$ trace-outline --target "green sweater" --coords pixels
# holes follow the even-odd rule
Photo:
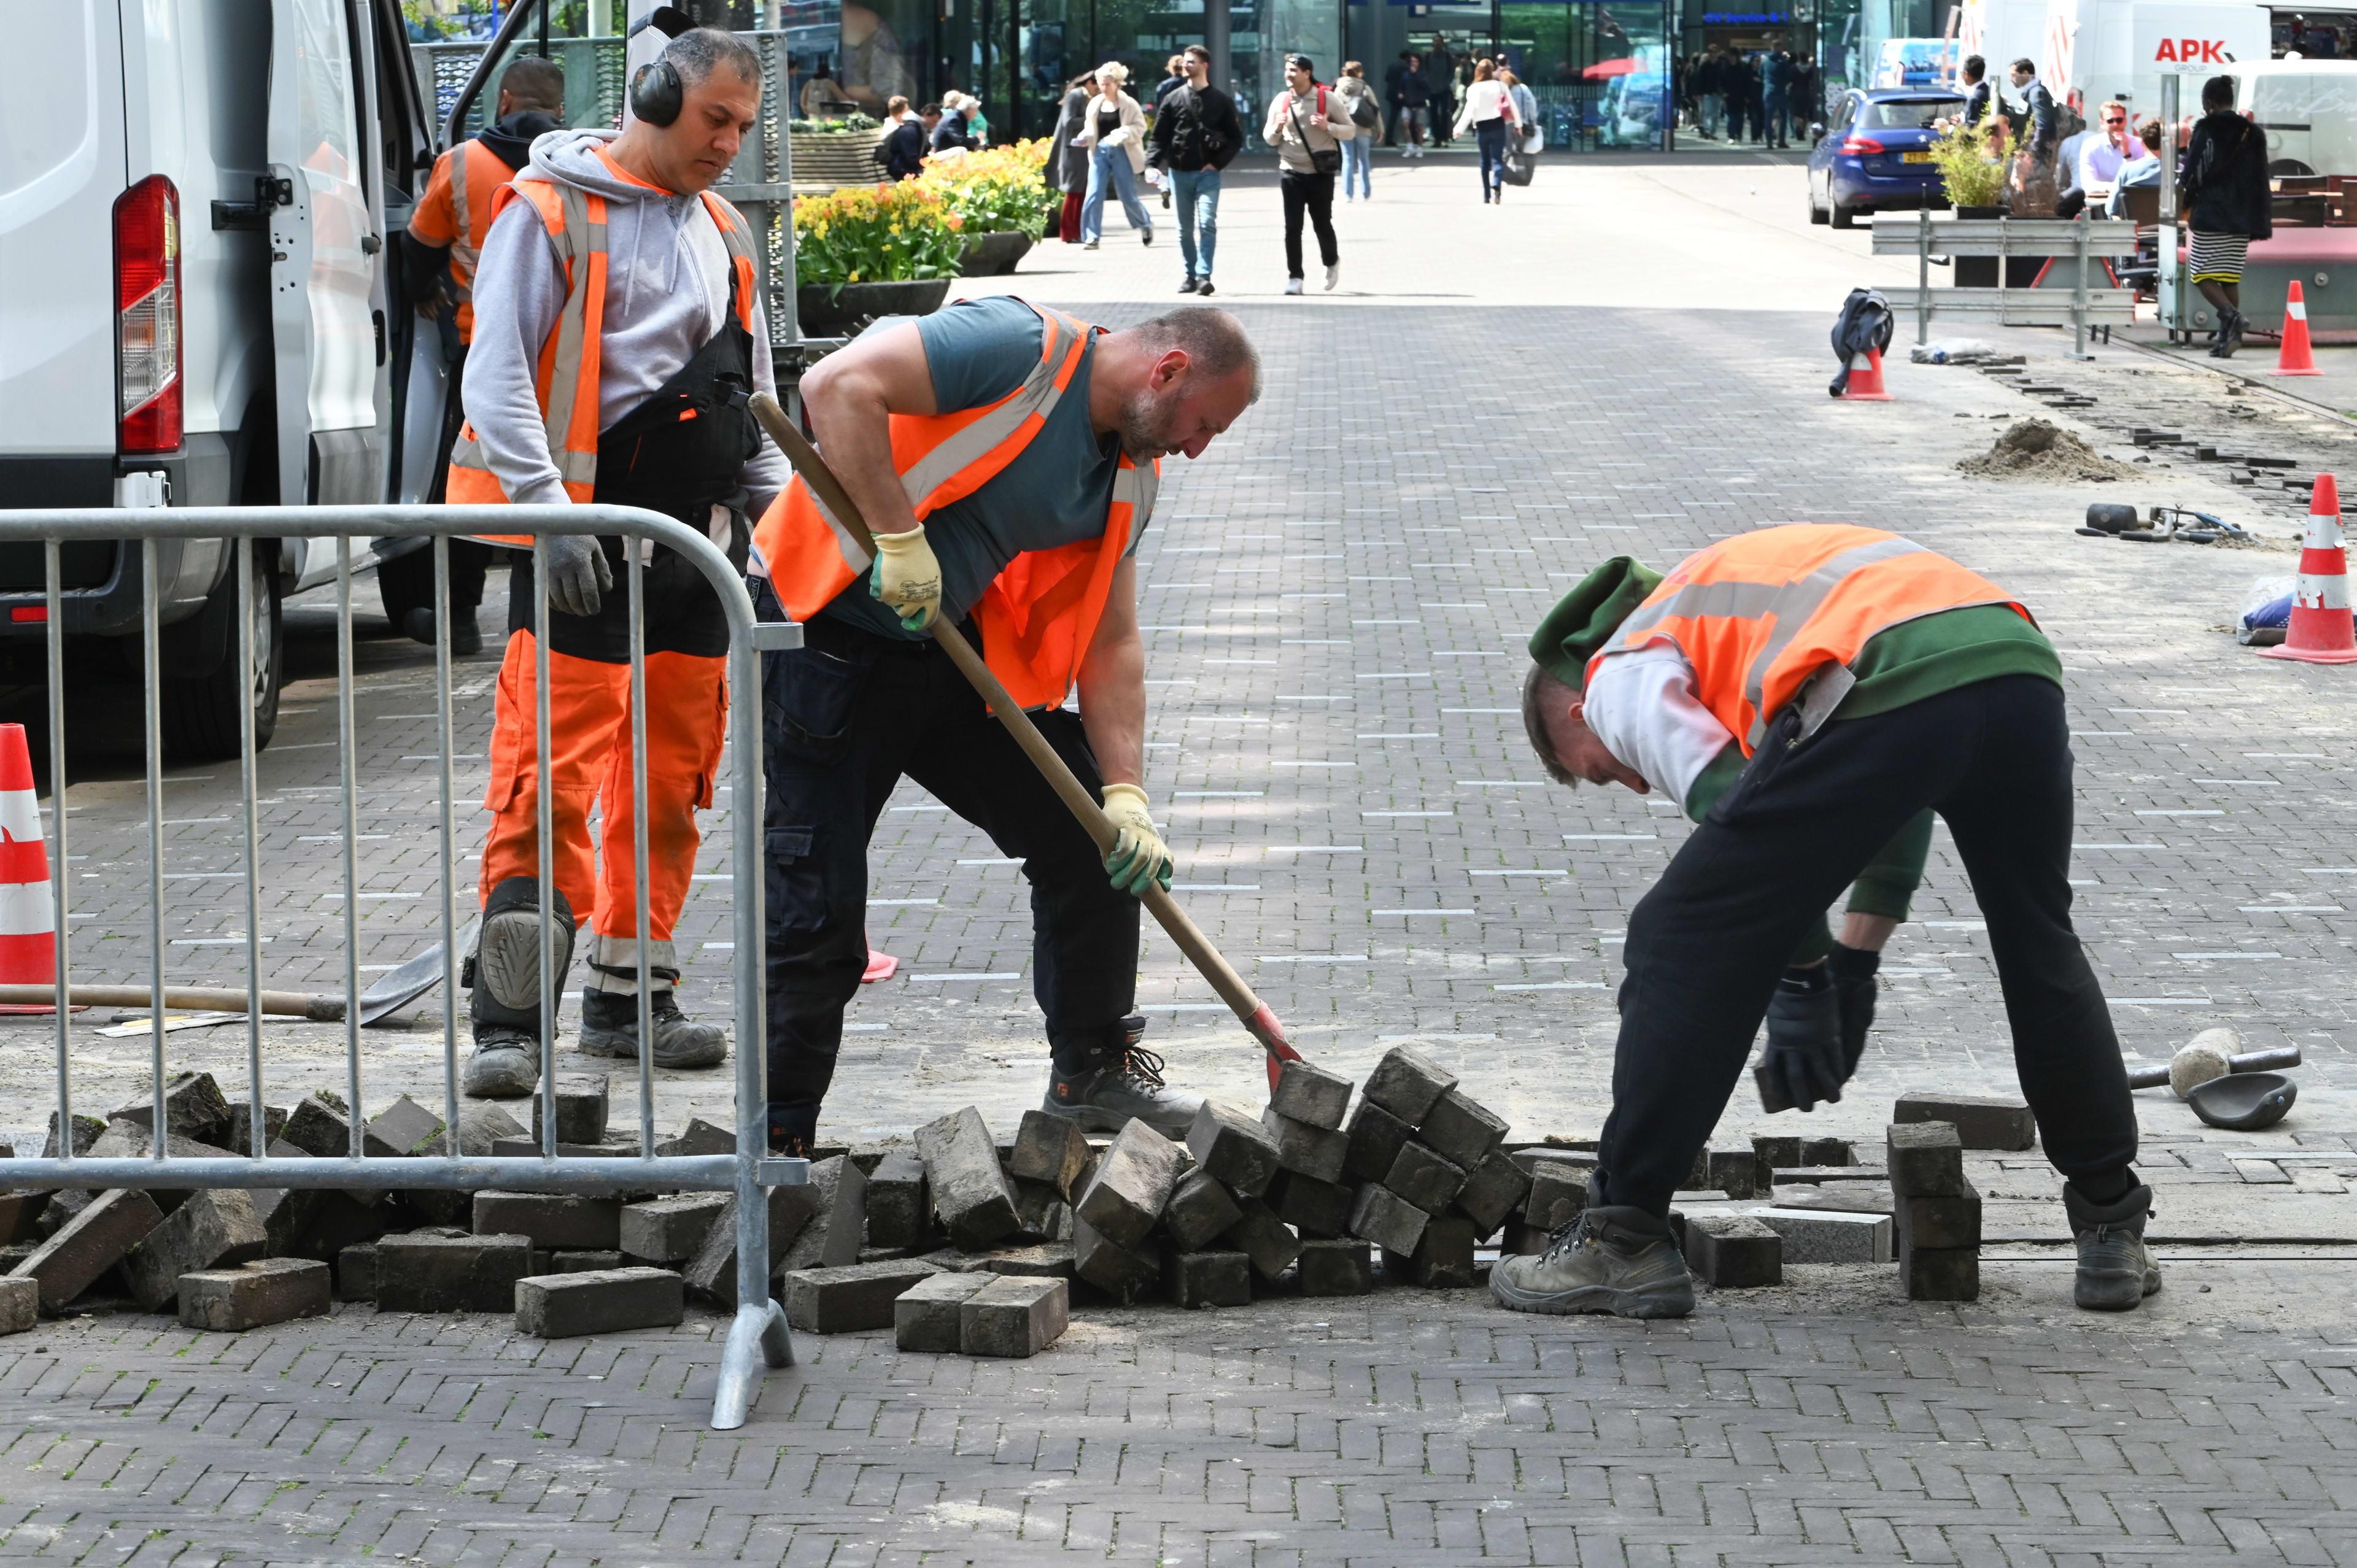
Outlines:
[[[1972,683],[2007,675],[2030,673],[2061,683],[2061,666],[2050,644],[2029,621],[2005,606],[1982,606],[1937,613],[1892,626],[1868,640],[1850,668],[1858,681],[1834,714],[1833,722],[1872,716]],[[1928,859],[1932,813],[1927,809],[1902,827],[1855,881],[1847,912],[1904,919]],[[1687,816],[1697,822],[1737,779],[1748,759],[1733,740],[1696,778],[1684,802]],[[1793,961],[1811,963],[1831,952],[1833,935],[1821,918],[1819,929],[1804,940]]]

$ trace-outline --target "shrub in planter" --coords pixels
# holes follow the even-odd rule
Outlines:
[[[891,184],[842,188],[823,196],[798,199],[794,204],[797,285],[802,286],[930,280],[957,276],[963,248],[964,220],[940,193],[917,180]]]
[[[1956,209],[1995,207],[2002,200],[2011,146],[2009,127],[2002,116],[1990,116],[1978,126],[1966,126],[1959,120],[1943,122],[1932,149],[1949,202]]]
[[[961,217],[967,235],[1020,232],[1037,242],[1045,232],[1049,205],[1044,169],[1049,149],[1048,140],[1039,138],[974,153],[928,158],[917,183],[940,194]]]

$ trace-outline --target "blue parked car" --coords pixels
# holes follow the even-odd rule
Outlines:
[[[1948,206],[1932,151],[1936,120],[1962,115],[1964,98],[1945,91],[1919,89],[1848,90],[1825,133],[1811,152],[1807,170],[1810,220],[1847,229],[1857,213]]]

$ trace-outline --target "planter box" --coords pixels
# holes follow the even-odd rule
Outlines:
[[[921,316],[941,308],[952,280],[944,278],[925,281],[848,284],[836,292],[832,285],[804,285],[797,290],[797,315],[803,334],[813,337],[854,337],[877,318],[892,316]]]
[[[1034,242],[1030,235],[1018,231],[988,232],[971,237],[967,242],[962,266],[962,274],[970,277],[1001,275],[1013,273]]]
[[[884,179],[883,166],[873,160],[873,151],[883,141],[884,132],[879,128],[866,131],[798,134],[791,137],[792,177],[794,185],[858,186],[878,184]]]

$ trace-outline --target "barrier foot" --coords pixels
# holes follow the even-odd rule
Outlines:
[[[761,1303],[740,1305],[726,1338],[711,1425],[715,1431],[734,1431],[744,1425],[766,1369],[793,1366],[794,1362],[791,1335],[782,1309],[775,1300],[765,1298]]]

